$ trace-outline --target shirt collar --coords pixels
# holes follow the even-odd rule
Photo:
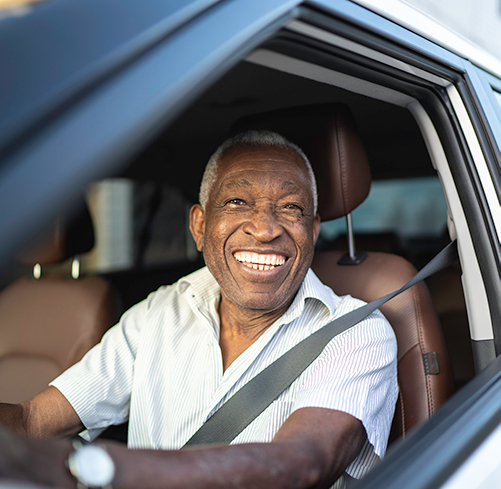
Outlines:
[[[196,308],[202,308],[209,303],[212,304],[220,298],[220,287],[206,266],[200,269],[180,279],[178,283],[180,293],[184,293],[188,294],[190,304]]]
[[[340,299],[331,289],[322,283],[311,269],[309,269],[302,284],[289,308],[280,320],[280,324],[287,324],[297,318],[302,314],[305,304],[308,299],[316,300],[326,308],[330,317],[332,317]],[[206,267],[203,268],[183,278],[179,282],[180,292],[185,292],[190,294],[190,304],[194,307],[200,310],[210,308],[212,309],[220,297],[220,287],[212,275]]]
[[[317,301],[325,307],[330,317],[332,317],[340,299],[331,289],[322,283],[311,269],[309,269],[302,284],[295,297],[290,307],[282,317],[281,322],[283,324],[289,323],[300,316],[304,310],[305,304],[308,299]]]

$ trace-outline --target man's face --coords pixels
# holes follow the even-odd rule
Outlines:
[[[199,251],[203,251],[205,263],[222,288],[223,301],[241,309],[265,312],[285,312],[300,286],[313,258],[314,246],[320,230],[320,217],[315,214],[310,182],[306,166],[299,155],[287,149],[264,146],[241,146],[230,150],[223,157],[216,181],[212,189],[204,212],[199,205],[193,207],[190,216],[190,227]]]

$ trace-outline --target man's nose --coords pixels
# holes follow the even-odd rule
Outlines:
[[[251,235],[261,242],[268,242],[273,240],[280,236],[283,232],[283,227],[278,221],[274,210],[267,207],[268,208],[257,210],[250,215],[248,220],[244,224],[242,228],[245,233]]]

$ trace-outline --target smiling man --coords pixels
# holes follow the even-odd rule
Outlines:
[[[225,368],[278,319],[286,312],[300,287],[312,261],[314,246],[320,230],[320,218],[316,211],[316,188],[313,174],[306,165],[305,157],[289,147],[235,143],[241,141],[259,139],[259,135],[249,134],[231,141],[221,148],[210,161],[207,170],[208,175],[201,187],[200,205],[193,206],[190,218],[191,230],[199,250],[203,252],[206,266],[221,288],[221,299],[218,310],[220,319],[220,340]],[[281,140],[268,134],[270,142]],[[219,178],[210,178],[211,173],[218,174]]]
[[[86,428],[92,438],[107,426],[129,420],[129,446],[133,451],[111,444],[95,456],[115,468],[113,475],[101,480],[101,485],[112,482],[114,488],[197,487],[315,487],[344,486],[346,478],[363,476],[384,454],[397,394],[396,371],[396,342],[390,325],[378,311],[332,340],[319,357],[267,409],[235,438],[230,446],[209,446],[177,451],[219,407],[254,376],[304,338],[336,318],[361,305],[355,298],[338,296],[316,278],[310,267],[320,228],[315,179],[308,160],[299,148],[273,132],[248,132],[225,142],[209,161],[201,186],[200,202],[190,210],[190,229],[207,267],[179,280],[175,285],[163,287],[127,312],[84,359],[55,380],[46,391],[19,406],[2,405],[0,414],[5,423],[16,430],[40,438],[74,434]],[[85,461],[70,473],[64,462],[68,458],[81,460],[81,449],[73,450],[68,442],[42,442],[31,439],[19,439],[25,450],[31,450],[33,479],[74,488],[77,479],[84,484],[94,462]],[[24,466],[11,464],[19,474]]]

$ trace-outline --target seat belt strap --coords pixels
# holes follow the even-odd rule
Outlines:
[[[338,334],[350,328],[368,316],[386,302],[393,298],[424,279],[456,262],[458,258],[457,244],[455,239],[440,252],[408,282],[400,289],[347,313],[324,326],[297,344],[272,363],[248,382],[220,407],[187,442],[184,447],[206,444],[229,444],[286,389],[290,386],[299,375],[319,356],[327,344]]]

